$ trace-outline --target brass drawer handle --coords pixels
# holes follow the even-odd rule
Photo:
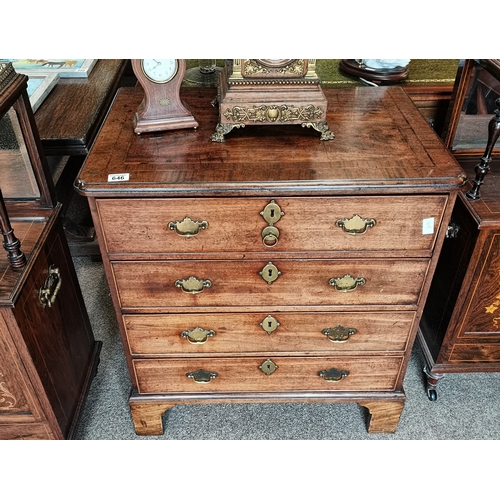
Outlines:
[[[278,242],[280,234],[279,229],[273,226],[267,226],[267,227],[263,229],[261,235],[263,244],[267,247],[274,247]]]
[[[331,328],[326,328],[322,330],[322,333],[327,336],[328,340],[334,343],[344,343],[348,341],[352,335],[358,331],[354,328],[347,328],[339,324],[335,327]]]
[[[169,222],[168,227],[171,230],[173,230],[180,236],[189,238],[197,235],[200,231],[209,227],[208,221],[193,221],[190,217],[186,216],[182,221]]]
[[[329,285],[334,286],[336,291],[343,292],[350,292],[354,290],[359,286],[365,285],[366,281],[364,277],[356,278],[352,277],[349,273],[340,278],[331,278],[329,281]]]
[[[216,334],[214,330],[207,330],[197,327],[191,330],[186,330],[181,333],[181,337],[185,338],[189,342],[192,344],[203,344],[207,341],[209,337],[213,337]]]
[[[369,219],[365,219],[361,218],[357,213],[353,217],[344,219],[340,219],[335,222],[336,226],[342,229],[346,233],[352,235],[358,235],[366,233],[367,229],[375,226],[376,222],[374,218]]]
[[[347,376],[349,375],[349,371],[345,370],[341,370],[334,368],[332,368],[328,370],[323,370],[318,372],[318,375],[328,382],[335,382],[333,383],[339,382]]]
[[[200,369],[194,372],[190,372],[186,373],[186,377],[188,378],[192,378],[196,383],[204,384],[208,384],[210,381],[218,376],[218,372],[212,372],[206,371],[202,369]]]
[[[193,276],[188,277],[190,278],[184,279],[176,280],[174,284],[176,287],[180,288],[183,292],[193,294],[201,293],[205,288],[209,288],[212,286],[212,282],[209,280],[201,280]]]
[[[40,288],[38,296],[40,302],[45,309],[46,306],[51,307],[54,303],[62,284],[62,280],[60,274],[59,268],[52,265],[49,268],[48,275],[45,281],[43,286]]]

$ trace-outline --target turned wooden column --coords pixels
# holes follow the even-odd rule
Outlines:
[[[15,237],[14,232],[11,226],[2,194],[0,189],[0,232],[2,233],[4,241],[2,246],[7,250],[10,266],[15,270],[22,270],[26,264],[26,257],[20,248],[21,244],[19,239]]]
[[[482,158],[481,159],[480,163],[475,166],[476,177],[473,182],[473,188],[466,193],[467,199],[476,200],[481,199],[480,189],[484,181],[485,176],[489,173],[492,152],[496,142],[500,135],[500,98],[496,98],[495,104],[499,107],[495,110],[495,116],[490,120],[488,128],[488,141]]]

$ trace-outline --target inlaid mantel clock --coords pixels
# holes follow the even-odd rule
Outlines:
[[[186,68],[186,61],[182,59],[135,59],[131,61],[133,71],[144,91],[144,98],[134,117],[134,132],[138,134],[146,132],[193,128],[197,128],[198,124],[185,104],[180,99],[180,89]]]
[[[299,125],[317,130],[321,140],[333,140],[334,136],[326,122],[327,102],[320,85],[320,80],[315,70],[315,59],[234,59],[227,62],[220,76],[217,100],[219,108],[219,119],[211,140],[215,142],[225,142],[225,137],[231,130],[249,125]]]

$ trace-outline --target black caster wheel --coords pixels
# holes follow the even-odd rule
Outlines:
[[[437,399],[437,394],[436,390],[432,389],[427,391],[428,397],[430,401],[436,401]]]

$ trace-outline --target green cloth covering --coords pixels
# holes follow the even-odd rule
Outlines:
[[[453,85],[458,67],[459,63],[459,59],[412,59],[409,64],[409,75],[407,79],[401,83],[409,85]],[[355,77],[342,73],[339,68],[339,59],[318,59],[316,62],[316,71],[321,80],[323,87],[327,87],[360,86],[365,84]],[[187,68],[195,67],[199,61],[195,59],[187,59]],[[224,60],[216,60],[217,66],[222,67],[224,64]]]

